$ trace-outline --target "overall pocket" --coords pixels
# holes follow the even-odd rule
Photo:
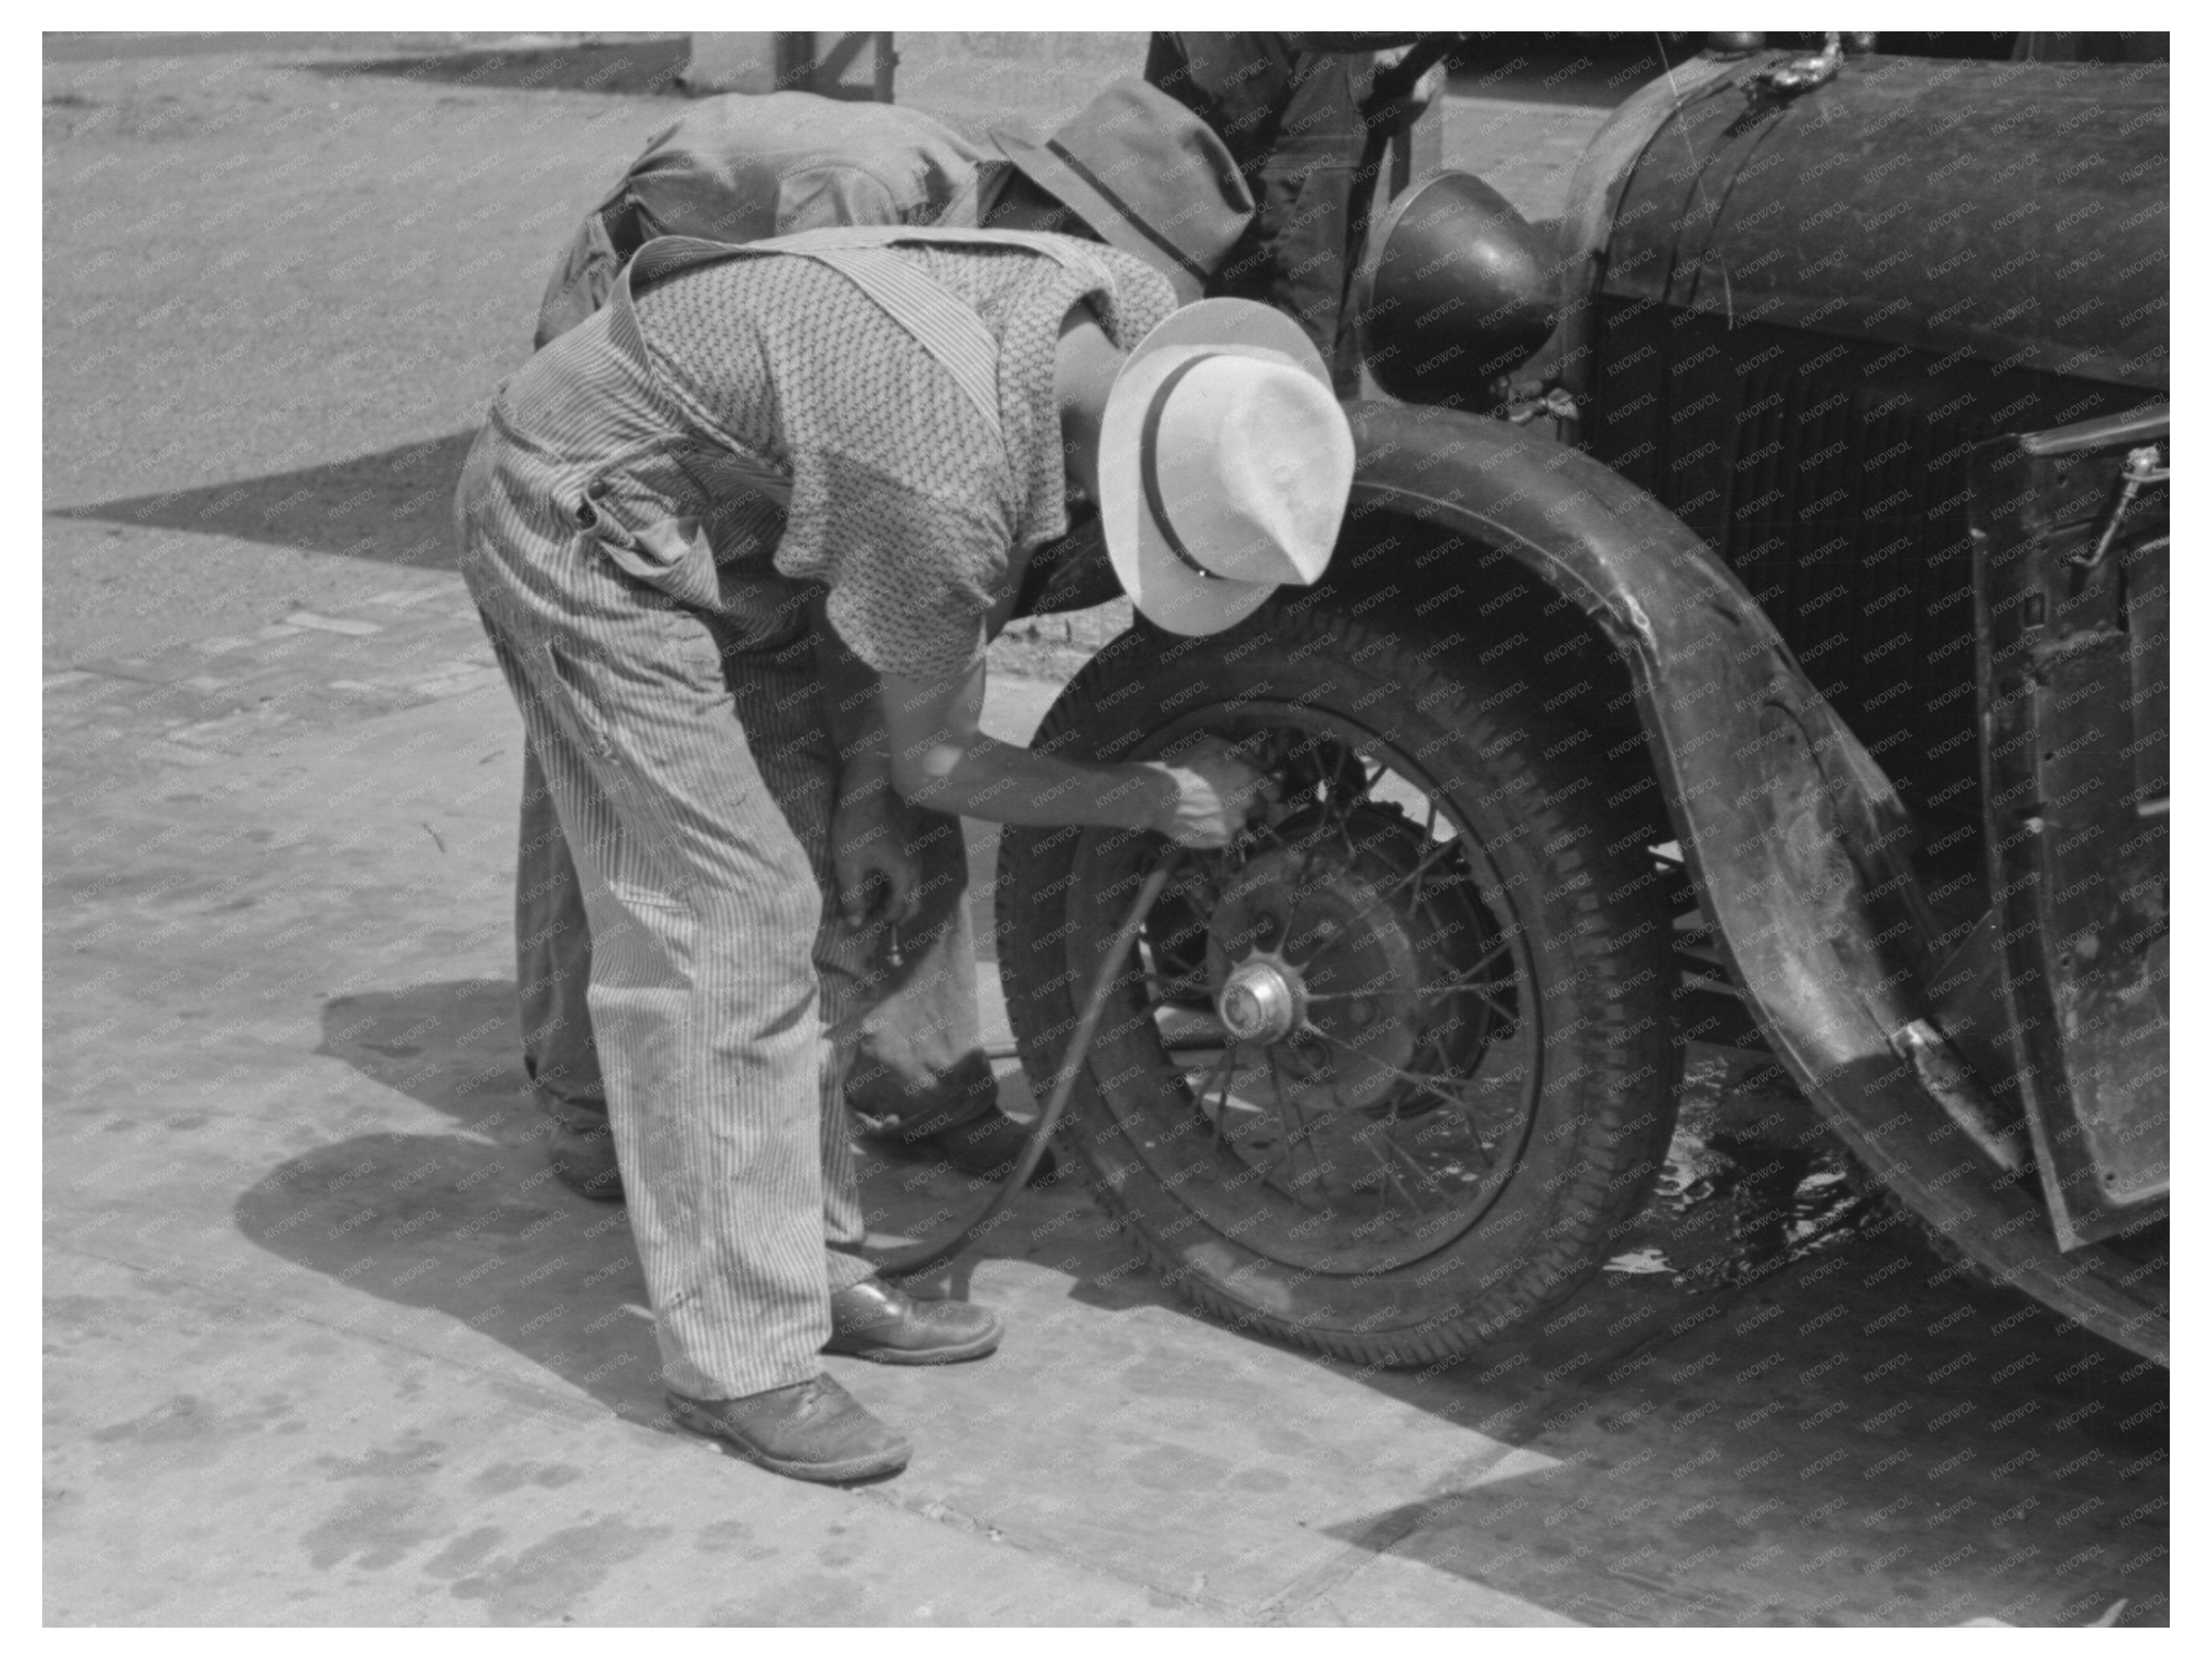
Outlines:
[[[787,483],[772,468],[704,444],[676,442],[605,469],[587,483],[575,507],[575,522],[617,568],[681,604],[715,616],[744,647],[763,643],[789,633],[800,586],[775,571],[771,555],[781,535]]]
[[[718,608],[720,598],[713,549],[696,514],[668,511],[669,503],[643,497],[620,481],[602,477],[587,483],[573,511],[576,526],[617,568],[684,605],[706,611]]]

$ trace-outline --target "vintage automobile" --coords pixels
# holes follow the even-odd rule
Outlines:
[[[1375,226],[1356,296],[1374,398],[1349,404],[1361,465],[1332,573],[1220,638],[1180,639],[1141,624],[1105,647],[1064,690],[1038,741],[1095,760],[1165,755],[1200,731],[1236,738],[1283,781],[1276,821],[1226,853],[1181,859],[1084,1064],[1067,1128],[1101,1198],[1182,1293],[1250,1327],[1362,1363],[1419,1364],[1507,1341],[1585,1283],[1636,1215],[1668,1145],[1686,1042],[1762,1042],[1865,1173],[1962,1257],[2109,1339],[2164,1362],[2167,1341],[2166,65],[1978,61],[1842,51],[1709,51],[1632,98],[1583,157],[1554,250],[1478,179],[1445,173],[1404,193]],[[1011,1015],[1032,1077],[1054,1075],[1104,949],[1160,842],[1069,830],[1008,831],[1001,842],[997,945]],[[1533,356],[1554,389],[1539,422],[1499,419],[1491,383]],[[1095,602],[1073,556],[1039,562],[1026,608]]]

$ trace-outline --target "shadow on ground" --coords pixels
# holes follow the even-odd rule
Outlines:
[[[451,1133],[362,1133],[301,1154],[276,1167],[237,1198],[233,1215],[243,1236],[265,1249],[388,1301],[441,1314],[458,1326],[488,1334],[632,1420],[649,1421],[661,1412],[654,1343],[622,1209],[593,1205],[571,1194],[553,1176],[542,1152],[550,1121],[532,1106],[516,1057],[513,981],[465,979],[328,1000],[318,1050],[453,1119]]]
[[[1521,1346],[1498,1346],[1416,1372],[1385,1371],[1300,1352],[1281,1356],[1467,1430],[1470,1459],[1446,1465],[1417,1499],[1328,1528],[1358,1553],[1412,1560],[1600,1625],[2086,1623],[2124,1597],[2123,1623],[2164,1620],[2166,1375],[1942,1263],[1900,1214],[1839,1226],[1816,1178],[1696,1174],[1620,1243],[1705,1261],[1711,1272],[1603,1275]],[[427,1333],[481,1332],[635,1423],[661,1417],[656,1347],[623,1210],[577,1199],[551,1176],[517,1060],[512,982],[461,979],[329,1000],[319,1049],[452,1120],[441,1133],[362,1133],[287,1160],[236,1200],[236,1224],[260,1247],[381,1298],[436,1315]],[[1025,1260],[1066,1275],[1066,1297],[1106,1314],[1167,1306],[1196,1327],[1206,1321],[1171,1301],[1076,1182],[1024,1194],[979,1249],[917,1289],[962,1295],[979,1260]],[[880,1155],[864,1163],[865,1200],[883,1234],[936,1231],[984,1189],[939,1167]],[[1820,1247],[1745,1255],[1746,1242],[1779,1203]],[[1129,1375],[1155,1391],[1220,1385],[1149,1363]],[[1120,1338],[1101,1324],[1088,1339],[1110,1351]],[[1714,1123],[1701,1145],[1730,1141],[1727,1124]]]
[[[457,563],[450,522],[452,497],[475,433],[465,431],[325,465],[238,481],[132,497],[57,511],[52,517],[219,535],[418,568],[452,571]]]
[[[653,39],[537,46],[518,45],[367,60],[336,60],[306,65],[315,72],[338,79],[368,74],[465,86],[530,90],[577,90],[622,94],[681,94],[679,78],[690,56],[690,35],[674,34]]]
[[[576,1197],[552,1175],[544,1153],[551,1123],[533,1106],[520,1068],[512,980],[440,981],[328,1000],[317,1050],[453,1120],[452,1133],[364,1132],[292,1158],[255,1182],[233,1206],[240,1231],[263,1249],[386,1300],[432,1311],[497,1340],[632,1420],[653,1421],[662,1414],[657,1357],[643,1280],[630,1251],[625,1211]],[[947,1215],[972,1212],[988,1188],[945,1166],[863,1143],[866,1206],[886,1237],[938,1231]],[[1068,1253],[1055,1218],[1090,1205],[1075,1180],[1025,1193],[1002,1228],[974,1253],[909,1284],[921,1293],[965,1297],[976,1262],[994,1258],[1059,1260]],[[1071,1292],[1092,1305],[1119,1309],[1174,1304],[1145,1274],[1123,1272]],[[1116,1240],[1090,1246],[1078,1279],[1092,1279],[1132,1254]]]

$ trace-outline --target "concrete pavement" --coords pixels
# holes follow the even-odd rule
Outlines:
[[[1022,1240],[953,1268],[947,1286],[1005,1309],[1014,1334],[988,1364],[921,1373],[830,1361],[841,1381],[915,1435],[921,1455],[903,1480],[858,1494],[816,1491],[763,1474],[661,1425],[653,1346],[621,1212],[580,1201],[549,1178],[515,1057],[507,902],[520,725],[495,675],[381,714],[324,721],[189,765],[179,754],[226,735],[218,720],[173,727],[132,769],[115,765],[118,732],[52,754],[70,826],[49,844],[49,1617],[57,1622],[1182,1622],[1260,1615],[1454,1621],[1547,1615],[1468,1583],[1418,1595],[1334,1532],[1477,1451],[1461,1431],[1341,1378],[1267,1382],[1274,1356],[1164,1306],[1085,1199],[1065,1188],[1024,1201]],[[967,1188],[878,1158],[871,1164],[871,1203],[912,1216],[971,1200]]]
[[[430,577],[359,607],[65,677],[50,695],[47,971],[47,1614],[53,1622],[1529,1623],[1913,1621],[1944,1612],[2051,1620],[2162,1590],[2162,1376],[1947,1273],[1893,1229],[1844,1234],[1753,1284],[1703,1269],[1739,1249],[1727,1203],[1660,1203],[1604,1281],[1524,1350],[1416,1375],[1372,1373],[1255,1341],[1185,1310],[1158,1287],[1090,1198],[1066,1184],[1023,1198],[1006,1227],[932,1286],[1003,1309],[1012,1335],[991,1361],[936,1372],[828,1362],[854,1392],[914,1434],[920,1454],[901,1480],[851,1494],[771,1478],[661,1424],[651,1334],[621,1212],[579,1200],[549,1177],[516,1060],[508,912],[519,727],[452,577]],[[878,1153],[865,1167],[888,1238],[974,1199],[975,1188]],[[1002,679],[990,723],[1023,737],[1051,688]],[[2014,1578],[2017,1567],[2070,1544],[2078,1581]],[[1677,1274],[1631,1271],[1666,1252]]]

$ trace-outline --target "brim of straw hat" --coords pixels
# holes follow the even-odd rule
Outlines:
[[[1152,394],[1167,374],[1197,352],[1231,352],[1289,362],[1327,388],[1332,386],[1328,368],[1304,329],[1283,313],[1252,301],[1218,299],[1197,301],[1170,314],[1133,348],[1118,374],[1103,417],[1099,461],[1100,512],[1109,556],[1126,594],[1147,619],[1171,632],[1184,635],[1214,635],[1245,619],[1267,601],[1279,584],[1209,577],[1192,569],[1177,556],[1149,507],[1142,479],[1142,427]]]

